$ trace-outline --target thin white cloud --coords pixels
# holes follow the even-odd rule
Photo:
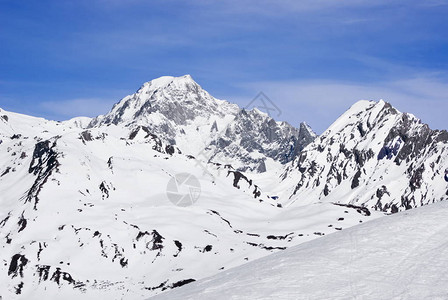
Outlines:
[[[54,116],[59,119],[66,119],[83,116],[88,117],[94,117],[103,114],[107,113],[113,106],[114,102],[109,99],[89,98],[81,98],[77,99],[73,99],[57,101],[46,101],[39,104],[41,110],[45,111],[46,114]]]

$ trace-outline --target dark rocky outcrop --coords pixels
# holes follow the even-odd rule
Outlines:
[[[11,259],[11,260],[8,271],[8,275],[12,277],[13,278],[19,276],[23,278],[24,276],[23,272],[24,268],[27,264],[29,261],[24,255],[20,254],[15,254]]]
[[[39,201],[39,194],[41,190],[49,178],[52,174],[57,169],[59,165],[58,158],[58,154],[55,150],[56,146],[56,141],[52,143],[49,140],[37,143],[34,150],[32,160],[28,170],[30,174],[37,176],[32,186],[27,193],[22,199],[26,202],[34,202],[34,209],[37,210],[37,205]]]

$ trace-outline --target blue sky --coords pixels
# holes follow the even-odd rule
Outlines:
[[[350,0],[254,1],[245,0],[213,1],[202,0],[182,1],[167,0],[159,1],[136,0],[18,1],[0,0],[0,107],[9,110],[59,120],[81,115],[94,116],[108,111],[116,101],[138,89],[142,83],[163,75],[181,76],[188,73],[213,96],[246,106],[261,90],[283,111],[278,120],[286,120],[295,125],[306,120],[319,134],[353,103],[361,99],[386,100],[401,110],[415,114],[433,128],[448,129],[448,0],[404,1],[387,0],[367,1]]]

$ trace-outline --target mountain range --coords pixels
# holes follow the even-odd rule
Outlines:
[[[448,199],[448,131],[432,130],[413,115],[400,112],[387,102],[358,101],[318,137],[304,121],[297,126],[274,120],[269,113],[256,108],[248,109],[213,97],[187,75],[180,77],[162,77],[146,83],[135,93],[122,99],[107,114],[92,118],[79,117],[61,123],[0,110],[0,295],[6,299],[78,298],[144,299],[222,272],[268,255],[376,219],[388,218],[391,214]]]

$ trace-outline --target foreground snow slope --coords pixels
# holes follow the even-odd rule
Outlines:
[[[214,276],[152,298],[153,300],[174,299],[309,299],[448,299],[448,202],[441,202],[379,219],[280,252]]]

